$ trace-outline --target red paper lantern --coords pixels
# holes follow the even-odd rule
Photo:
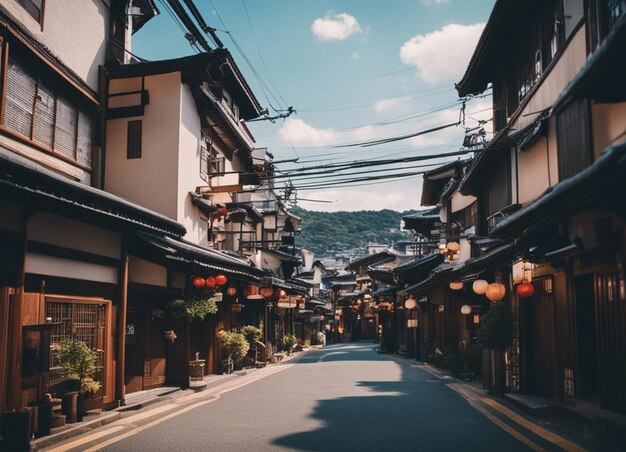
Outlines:
[[[205,284],[205,279],[199,276],[195,276],[192,280],[192,283],[195,288],[200,288],[204,286]]]
[[[219,210],[220,216],[225,217],[229,216],[228,215],[228,210],[224,207],[220,207]]]
[[[228,295],[232,296],[236,295],[237,291],[235,287],[229,287],[227,291]]]
[[[275,291],[276,296],[280,299],[286,298],[287,296],[286,292],[282,289],[278,288],[280,289],[276,289],[276,293]]]
[[[211,277],[206,278],[206,280],[205,285],[210,288],[212,288],[216,286],[216,282],[215,278],[210,276]]]
[[[524,282],[526,283],[519,284],[516,289],[517,293],[520,297],[525,298],[532,297],[534,294],[535,290],[533,284],[528,282]]]
[[[227,278],[225,275],[221,274],[220,274],[215,277],[215,281],[217,285],[221,286],[226,284],[227,282]]]
[[[262,287],[260,291],[261,295],[265,298],[271,298],[273,295],[273,289],[270,287]]]

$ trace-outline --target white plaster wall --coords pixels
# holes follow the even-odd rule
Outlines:
[[[464,209],[469,206],[476,201],[476,197],[472,196],[464,196],[458,190],[452,195],[451,202],[451,210],[453,213]]]
[[[598,158],[605,149],[613,144],[616,144],[626,139],[626,102],[611,104],[592,104],[592,124],[593,130],[592,132],[595,158]]]
[[[518,166],[520,170],[518,175],[519,203],[526,204],[540,196],[550,185],[550,177],[549,172],[550,166],[548,160],[549,156],[548,151],[548,138],[542,138],[533,146],[529,150],[517,152]]]
[[[129,282],[136,283],[146,284],[163,287],[167,287],[167,269],[164,267],[147,261],[134,256],[129,256]]]
[[[46,212],[39,212],[28,219],[27,232],[28,240],[37,241],[113,258],[120,258],[121,242],[120,234],[115,231],[105,229]]]
[[[90,281],[95,281],[107,283],[117,284],[117,268],[96,264],[55,257],[34,253],[27,253],[25,269],[26,273],[45,275],[69,278]]]
[[[33,37],[44,45],[67,66],[71,69],[93,89],[97,91],[98,83],[98,66],[104,64],[106,43],[108,37],[109,9],[103,0],[49,0],[45,2],[43,26],[34,19],[15,0],[3,0],[2,4]]]
[[[186,85],[180,85],[180,122],[178,153],[177,220],[183,224],[187,230],[186,239],[202,246],[207,246],[207,221],[201,214],[198,208],[192,204],[189,192],[195,190],[197,186],[206,186],[206,182],[200,177],[201,137],[201,123],[190,88]]]
[[[181,82],[179,72],[146,77],[145,86],[150,95],[150,104],[146,106],[144,116],[140,117],[111,120],[107,121],[107,142],[105,172],[105,189],[110,192],[165,215],[174,220],[178,220],[178,164]],[[127,159],[127,122],[135,119],[142,120],[142,157],[138,159]]]

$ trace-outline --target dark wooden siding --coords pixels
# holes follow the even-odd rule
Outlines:
[[[590,165],[592,161],[591,127],[588,102],[582,98],[571,102],[562,110],[557,115],[557,134],[558,156],[559,180],[564,180],[577,174]]]
[[[596,311],[598,342],[599,388],[601,407],[619,412],[626,413],[626,354],[626,301],[624,293],[624,277],[622,272],[613,272],[596,275]]]

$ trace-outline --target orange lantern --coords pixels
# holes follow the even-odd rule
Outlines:
[[[192,283],[195,288],[200,288],[204,286],[205,286],[205,279],[199,276],[195,276],[192,280]]]
[[[532,297],[534,294],[535,290],[533,284],[528,282],[524,282],[524,283],[518,285],[516,289],[517,294],[521,297],[524,298]]]
[[[259,287],[255,285],[249,285],[244,287],[244,296],[248,299],[259,299],[263,297],[259,294]]]
[[[496,282],[489,284],[485,294],[489,300],[495,303],[501,301],[504,297],[506,293],[506,289],[503,283],[496,281]]]
[[[227,290],[227,294],[231,296],[232,296],[236,295],[237,291],[235,287],[229,287]]]
[[[285,290],[278,288],[280,289],[276,289],[275,293],[278,298],[281,299],[286,298],[287,296],[287,294]]]
[[[205,285],[210,288],[214,288],[216,285],[216,281],[214,277],[209,276],[206,280]]]
[[[273,289],[270,287],[262,287],[260,291],[261,295],[265,298],[271,298],[273,295]]]
[[[216,284],[220,286],[225,285],[227,282],[227,278],[225,275],[221,274],[220,274],[215,277]]]

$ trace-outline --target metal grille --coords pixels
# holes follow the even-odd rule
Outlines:
[[[46,385],[51,385],[63,381],[65,372],[62,367],[56,365],[55,356],[61,341],[73,337],[85,343],[88,347],[96,352],[99,369],[94,379],[102,382],[103,373],[105,338],[105,315],[106,305],[91,304],[68,301],[46,301],[46,317],[50,317],[55,325],[51,334],[51,340],[50,361],[52,365],[46,380]]]

